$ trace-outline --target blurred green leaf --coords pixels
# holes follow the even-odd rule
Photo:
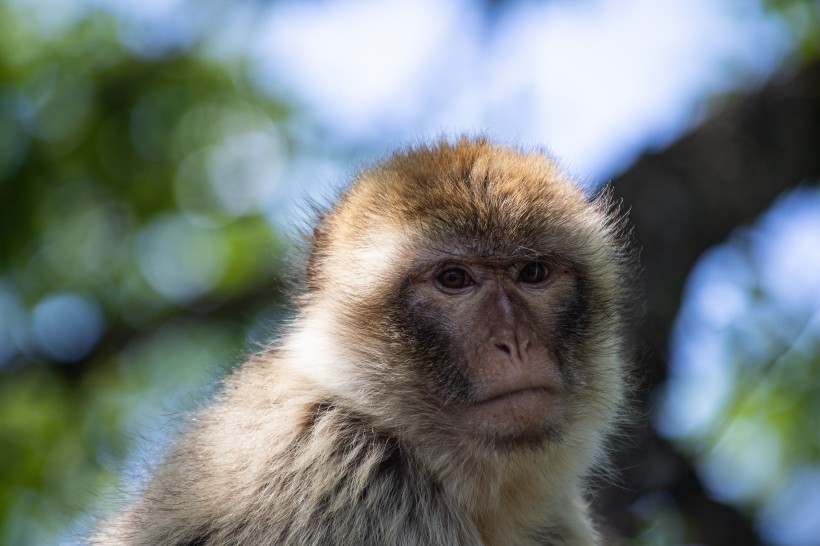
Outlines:
[[[74,517],[111,496],[112,473],[132,452],[147,437],[162,440],[168,428],[157,429],[162,415],[195,406],[197,393],[214,387],[218,370],[238,361],[259,315],[270,313],[282,294],[278,273],[285,244],[268,219],[277,198],[290,147],[282,127],[289,108],[261,94],[244,81],[239,65],[209,60],[190,49],[140,59],[117,41],[118,21],[95,11],[46,35],[30,21],[28,7],[0,5],[0,260],[0,543],[31,544],[52,541]]]

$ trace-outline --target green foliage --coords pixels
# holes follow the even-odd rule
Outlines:
[[[820,4],[815,0],[764,0],[764,4],[778,16],[785,24],[787,29],[792,35],[798,45],[799,52],[803,58],[807,60],[816,59],[820,54]]]
[[[117,42],[115,22],[99,14],[48,35],[28,24],[24,13],[0,6],[0,322],[0,544],[40,544],[53,540],[70,520],[112,493],[112,471],[143,438],[162,440],[166,433],[155,425],[160,415],[190,407],[197,400],[188,393],[213,385],[216,370],[238,360],[247,341],[247,326],[272,309],[282,293],[277,274],[283,243],[271,227],[265,207],[274,199],[288,144],[279,127],[289,114],[283,106],[259,94],[229,64],[213,62],[189,50],[162,57],[140,58]]]

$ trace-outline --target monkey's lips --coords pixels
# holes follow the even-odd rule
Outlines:
[[[498,402],[509,401],[518,397],[532,395],[548,395],[552,394],[550,389],[547,387],[526,387],[488,396],[478,400],[472,405],[477,406],[486,404],[490,404]]]
[[[505,435],[516,434],[534,430],[541,430],[555,418],[557,409],[557,394],[554,389],[544,386],[521,388],[487,396],[476,401],[467,407],[466,415],[467,425],[475,431],[481,431],[497,435]]]

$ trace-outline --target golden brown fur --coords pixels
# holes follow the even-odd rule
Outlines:
[[[199,413],[171,449],[138,499],[127,509],[102,525],[92,545],[359,545],[363,544],[436,545],[595,544],[597,540],[585,504],[584,477],[602,457],[602,444],[620,415],[625,390],[624,303],[631,266],[606,198],[590,201],[542,155],[498,147],[482,139],[411,148],[362,173],[334,206],[320,217],[303,274],[305,289],[298,297],[298,315],[284,336],[228,377],[219,397]],[[457,414],[483,384],[500,380],[482,348],[485,324],[481,311],[440,312],[455,299],[414,281],[420,262],[458,254],[488,276],[515,260],[548,259],[554,279],[541,297],[546,303],[514,303],[509,319],[516,329],[530,316],[533,342],[548,347],[541,352],[552,361],[556,389],[549,410],[550,427],[525,428],[487,411],[464,421]],[[481,339],[461,345],[455,341],[471,332]]]

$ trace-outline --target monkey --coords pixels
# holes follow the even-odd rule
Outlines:
[[[565,176],[546,153],[499,145],[482,136],[410,145],[357,174],[332,205],[319,211],[298,275],[301,284],[294,297],[294,316],[282,333],[227,376],[214,399],[197,411],[153,471],[143,491],[123,510],[102,523],[88,542],[93,545],[190,546],[241,545],[593,545],[601,542],[587,499],[589,478],[606,461],[606,445],[626,413],[631,362],[627,331],[630,285],[636,261],[623,216],[605,191],[591,195]]]

